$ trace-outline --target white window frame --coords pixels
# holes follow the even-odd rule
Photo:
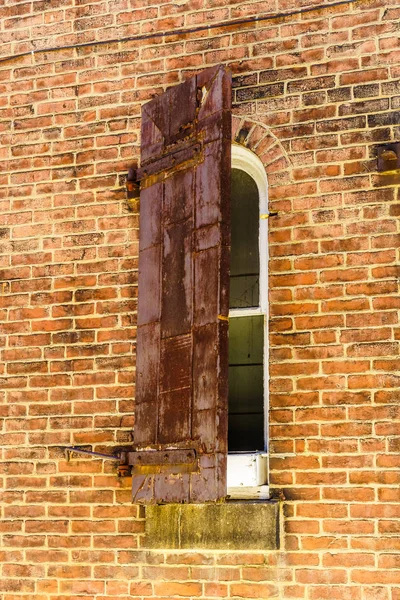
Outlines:
[[[268,370],[269,360],[268,328],[268,183],[264,166],[258,156],[248,149],[238,144],[232,144],[231,169],[239,169],[247,173],[256,183],[259,196],[259,245],[260,267],[259,294],[259,306],[248,308],[234,308],[229,311],[229,317],[238,317],[264,315],[263,381],[264,389],[264,452],[228,452],[228,496],[234,499],[265,499],[269,497],[268,478],[268,438],[268,390],[269,374]]]

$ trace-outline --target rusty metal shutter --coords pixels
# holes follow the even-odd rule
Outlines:
[[[138,309],[136,398],[134,442],[135,450],[129,457],[133,467],[133,501],[143,503],[218,501],[226,496],[228,345],[227,337],[229,292],[229,237],[231,102],[231,76],[223,66],[207,70],[168,90],[144,106],[142,112],[141,166],[137,176],[141,182],[140,211],[139,305]]]

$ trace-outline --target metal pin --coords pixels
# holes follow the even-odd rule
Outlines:
[[[267,219],[274,216],[278,216],[278,212],[271,212],[263,214],[260,215],[260,219]]]
[[[72,446],[68,447],[62,447],[68,463],[73,452],[83,454],[99,457],[110,460],[114,460],[119,461],[120,457],[115,455],[111,455],[87,450]]]

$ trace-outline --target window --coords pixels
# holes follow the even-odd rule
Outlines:
[[[269,492],[265,486],[267,474],[267,401],[268,379],[267,314],[267,201],[267,181],[264,167],[257,156],[242,146],[233,145],[232,153],[230,301],[229,322],[229,409],[228,432],[228,491],[232,496],[249,497],[263,497]]]
[[[265,326],[267,281],[266,228],[266,177],[262,163],[252,152],[240,146],[233,147],[234,184],[238,195],[234,195],[234,248],[231,307],[229,311],[229,230],[231,162],[231,75],[224,66],[206,70],[173,87],[142,107],[141,164],[136,176],[141,183],[138,320],[137,339],[134,450],[127,457],[133,468],[132,490],[134,502],[149,504],[172,503],[198,503],[223,500],[231,487],[247,488],[246,497],[266,497],[266,412],[264,404],[267,359]],[[228,429],[228,315],[231,323],[231,423]],[[232,462],[250,461],[253,475],[248,482]],[[228,456],[227,431],[231,431],[231,446],[237,452]],[[238,482],[230,480],[230,472],[239,478]]]

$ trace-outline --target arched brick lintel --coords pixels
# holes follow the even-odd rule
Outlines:
[[[270,129],[259,121],[241,117],[233,114],[232,121],[232,141],[241,144],[256,154],[262,162],[265,168],[268,178],[268,183],[269,187],[284,185],[292,182],[292,164],[280,141],[271,133]]]

